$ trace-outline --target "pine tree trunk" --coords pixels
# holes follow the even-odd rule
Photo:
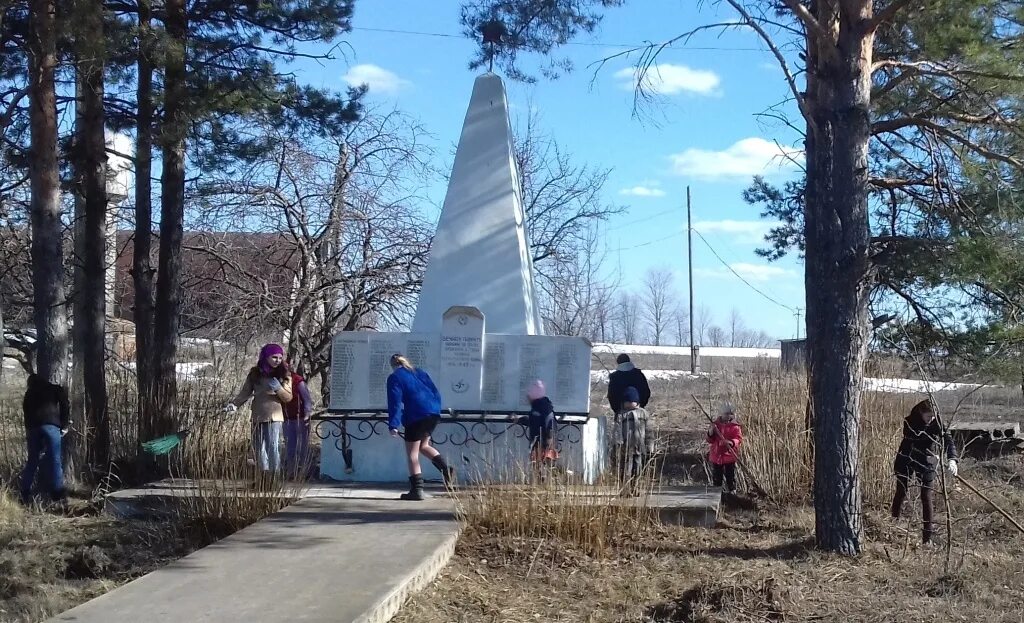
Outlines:
[[[139,58],[137,64],[137,106],[135,164],[135,223],[132,273],[135,298],[133,317],[135,323],[138,394],[138,439],[143,442],[169,432],[170,425],[160,426],[157,421],[160,415],[153,401],[154,357],[154,272],[152,260],[152,162],[154,114],[152,81],[154,72],[153,59],[152,7],[149,0],[139,0]]]
[[[30,165],[32,242],[31,247],[34,316],[37,333],[36,370],[41,376],[51,382],[66,384],[67,366],[68,327],[64,281],[61,212],[57,147],[58,130],[54,76],[57,60],[56,49],[55,0],[32,0],[30,4],[29,70],[31,146]]]
[[[86,323],[85,297],[78,295],[88,288],[83,261],[85,234],[85,193],[83,181],[84,169],[81,157],[83,136],[76,130],[84,127],[82,103],[85,89],[83,74],[76,71],[75,82],[75,122],[76,132],[71,144],[71,154],[73,165],[73,183],[72,254],[70,260],[72,267],[72,285],[70,294],[71,312],[71,366],[69,388],[71,419],[81,424],[64,438],[62,446],[64,453],[64,464],[69,475],[76,479],[88,476],[83,473],[92,430],[86,417],[84,391],[84,371],[87,366],[85,355],[85,340],[83,333]]]
[[[870,75],[872,36],[862,31],[864,21],[858,11],[870,7],[870,0],[842,4],[822,2],[817,6],[819,23],[838,26],[838,39],[817,49],[810,43],[807,99],[812,119],[807,135],[806,246],[805,273],[810,386],[814,426],[814,497],[817,547],[828,551],[851,555],[860,553],[862,535],[861,494],[859,478],[859,432],[860,390],[868,339],[868,299],[871,279],[869,253],[868,174],[867,159],[870,130]],[[844,15],[826,15],[829,8]]]
[[[165,103],[161,137],[162,160],[160,241],[154,339],[154,392],[161,418],[171,418],[172,424],[176,408],[176,379],[175,370],[181,301],[181,276],[185,178],[185,139],[188,119],[186,81],[186,43],[187,21],[184,0],[166,0],[165,5],[165,27],[169,40],[167,45],[165,67]]]
[[[84,220],[79,230],[82,239],[76,242],[83,281],[76,285],[76,338],[81,339],[81,345],[76,344],[75,350],[81,357],[85,416],[90,431],[89,462],[95,471],[105,470],[110,463],[110,428],[107,410],[107,395],[105,379],[106,289],[106,253],[107,215],[105,121],[103,102],[104,92],[104,65],[105,47],[101,4],[90,0],[79,0],[76,4],[76,24],[79,29],[76,37],[77,67],[81,92],[77,104],[81,109],[76,129],[77,155],[77,175],[84,204]]]

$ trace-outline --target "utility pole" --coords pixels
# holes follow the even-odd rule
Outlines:
[[[801,326],[802,308],[797,307],[795,308],[796,326],[796,339],[800,339],[801,330]]]
[[[687,229],[688,251],[688,270],[689,292],[689,326],[691,358],[691,374],[697,374],[700,368],[699,361],[699,346],[696,344],[694,332],[694,302],[692,246],[692,218],[691,195],[690,188],[688,185],[686,190],[687,198]]]

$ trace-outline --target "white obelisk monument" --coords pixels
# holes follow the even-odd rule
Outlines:
[[[322,422],[316,432],[323,439],[320,470],[325,477],[342,481],[403,482],[408,470],[388,429],[386,384],[391,354],[401,352],[431,375],[441,393],[443,409],[450,409],[431,438],[434,444],[459,469],[462,482],[490,482],[529,471],[529,443],[523,430],[508,417],[529,411],[526,389],[536,380],[542,380],[559,416],[560,464],[592,485],[604,470],[604,417],[590,417],[591,344],[580,336],[544,336],[536,300],[529,243],[504,86],[500,77],[490,72],[476,78],[432,246],[411,332],[342,332],[333,338],[329,413],[347,415],[344,431],[336,422]]]
[[[476,79],[457,150],[447,192],[433,242],[412,329],[415,334],[440,331],[443,313],[453,305],[476,307],[485,315],[488,333],[541,336],[543,329],[535,299],[532,266],[519,178],[513,151],[513,142],[505,89],[501,77],[489,72]]]

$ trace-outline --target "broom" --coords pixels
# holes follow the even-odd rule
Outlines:
[[[155,456],[161,456],[169,454],[175,448],[180,445],[185,438],[190,433],[190,429],[184,429],[168,435],[167,435],[142,443],[142,449],[146,452]]]
[[[170,434],[142,443],[141,446],[144,451],[155,456],[160,456],[167,455],[182,443],[182,442],[191,432],[190,428],[185,428],[174,433]],[[199,416],[201,418],[208,416]]]

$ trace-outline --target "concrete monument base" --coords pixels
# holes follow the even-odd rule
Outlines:
[[[445,416],[432,437],[432,443],[458,472],[459,481],[468,484],[509,481],[530,472],[529,443],[525,426],[510,422],[509,417],[493,416],[462,418]],[[322,440],[320,472],[322,477],[338,481],[405,483],[408,478],[402,439],[390,437],[385,416],[364,415],[325,419],[316,423],[315,432]],[[571,473],[584,484],[595,484],[603,472],[606,461],[606,421],[604,417],[567,416],[557,420],[559,455],[556,467]],[[441,477],[426,458],[420,458],[424,477],[429,480]]]

